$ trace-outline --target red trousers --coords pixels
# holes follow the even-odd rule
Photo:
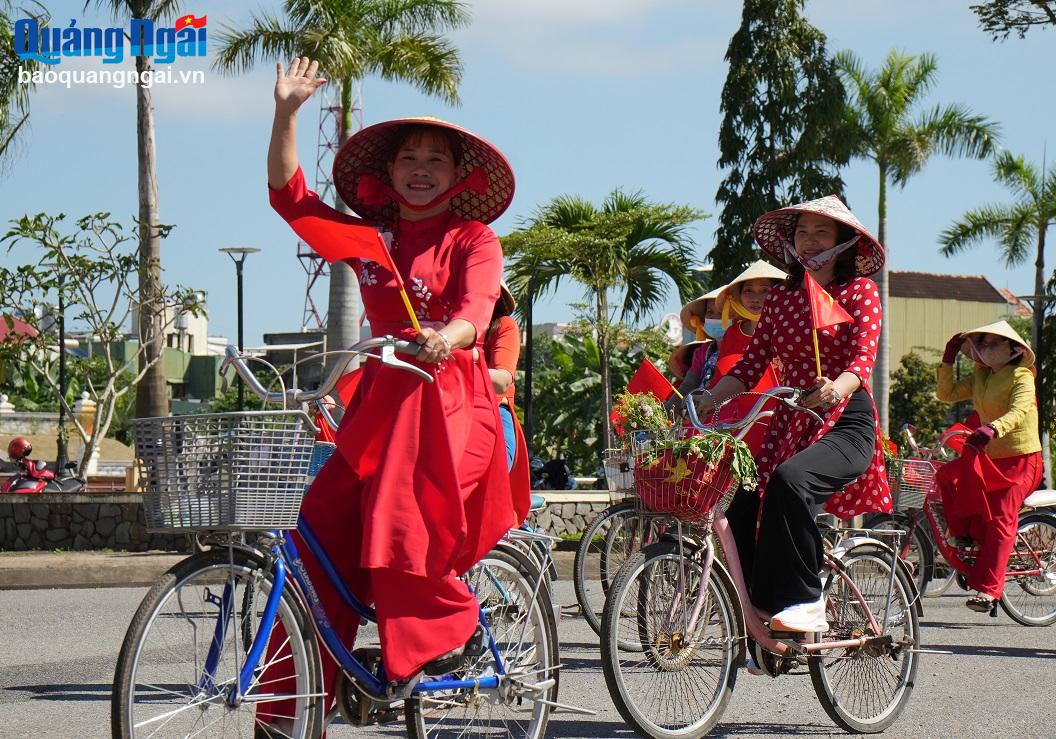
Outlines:
[[[942,467],[936,475],[936,482],[942,496],[949,536],[971,536],[980,546],[976,560],[968,572],[968,586],[982,594],[999,599],[1004,586],[1007,564],[1013,548],[1018,527],[1018,513],[1026,497],[1037,488],[1043,472],[1041,456],[1039,452],[1018,456],[992,460],[994,466],[1014,484],[998,489],[989,489],[984,492],[989,509],[989,516],[978,511],[978,506],[970,502],[966,503],[964,495],[958,495],[964,485],[961,476],[969,473],[968,465],[961,463],[968,458],[962,457]]]
[[[366,569],[360,566],[362,519],[361,506],[361,485],[340,453],[335,453],[318,474],[303,502],[301,513],[351,592],[365,604],[374,603],[386,675],[391,680],[405,680],[416,674],[425,663],[465,643],[475,630],[479,617],[477,601],[454,572],[444,578],[432,579],[389,568]],[[352,649],[360,618],[346,606],[302,538],[290,531],[313,585],[332,625],[348,648]],[[333,702],[335,681],[339,673],[339,667],[324,646],[321,650],[328,711]],[[278,717],[292,715],[293,705],[291,701],[266,703],[268,713]],[[295,692],[292,681],[275,682],[275,692]],[[278,627],[269,644],[282,645],[286,634]],[[290,661],[275,660],[276,673],[289,666]],[[269,663],[274,659],[269,646]]]

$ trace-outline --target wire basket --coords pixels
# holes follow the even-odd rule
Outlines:
[[[624,449],[606,449],[603,454],[603,466],[608,490],[612,492],[626,492],[634,490],[634,457],[630,452]]]
[[[936,472],[940,464],[934,461],[925,459],[892,459],[887,461],[887,476],[896,512],[912,509],[921,509],[925,498],[934,489]]]
[[[650,437],[639,434],[632,442],[634,483],[640,510],[644,512],[668,514],[684,522],[692,523],[706,519],[717,504],[725,511],[738,488],[737,481],[731,472],[732,447],[717,463],[709,463],[703,458],[691,454],[679,455],[668,449],[659,448]]]
[[[305,413],[282,411],[263,411],[133,419],[137,458],[142,462],[145,482],[144,508],[147,527],[152,530],[173,531],[286,529],[296,527],[300,506],[309,478],[309,469],[313,454],[314,432]]]

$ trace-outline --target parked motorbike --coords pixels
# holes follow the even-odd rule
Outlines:
[[[24,437],[15,437],[8,445],[8,456],[18,467],[18,471],[0,485],[0,493],[26,494],[45,493],[72,493],[83,492],[86,487],[86,480],[75,475],[76,463],[72,462],[57,473],[47,468],[44,460],[31,460],[32,444]]]

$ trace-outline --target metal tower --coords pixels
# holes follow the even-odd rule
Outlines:
[[[341,116],[340,95],[340,85],[332,81],[320,89],[320,109],[315,176],[315,191],[323,202],[335,204],[337,197],[332,178],[333,159],[340,145]],[[315,288],[320,278],[330,276],[326,262],[305,243],[298,241],[296,248],[297,258],[307,274],[307,281],[302,316],[301,331],[326,329],[326,313],[320,313],[316,300],[320,291]],[[350,135],[363,127],[362,108],[362,88],[358,82],[353,85]],[[325,291],[322,296],[325,302]]]

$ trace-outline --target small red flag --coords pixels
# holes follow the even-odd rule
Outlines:
[[[667,380],[650,360],[645,358],[632,377],[627,387],[627,392],[632,394],[637,393],[649,393],[655,396],[662,402],[667,400],[675,391],[674,386]]]
[[[207,16],[203,16],[199,18],[192,14],[188,14],[179,18],[175,21],[174,28],[177,30],[181,30],[188,27],[192,27],[196,29],[200,29],[206,26],[207,22]]]
[[[353,258],[364,258],[378,263],[395,275],[402,284],[387,248],[380,234],[375,227],[336,222],[317,216],[300,216],[289,220],[289,224],[302,240],[329,262],[342,261]]]
[[[842,323],[853,322],[853,318],[807,271],[804,275],[804,285],[806,289],[811,312],[811,328],[818,329],[828,327]]]

